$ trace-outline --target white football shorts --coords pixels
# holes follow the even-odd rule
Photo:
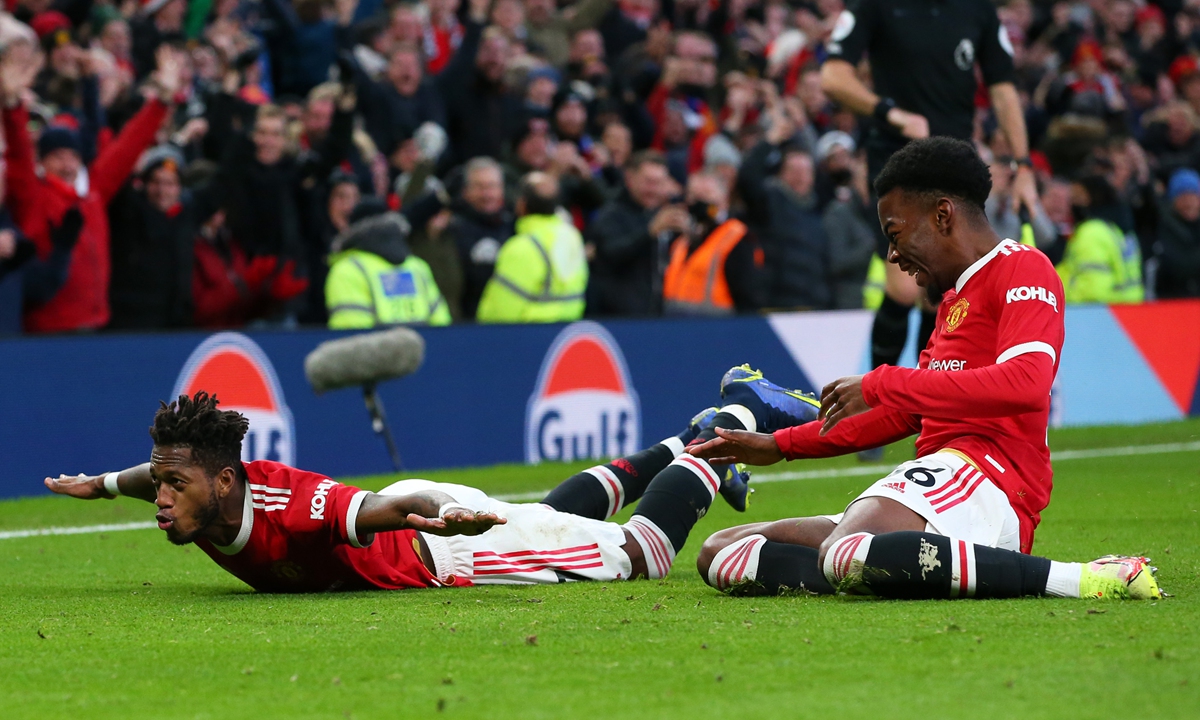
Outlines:
[[[884,497],[900,503],[926,520],[926,531],[985,546],[1020,551],[1020,523],[1006,496],[993,482],[962,454],[951,450],[945,450],[898,465],[890,474],[874,483],[849,504],[868,497]],[[823,516],[835,523],[840,523],[844,513]]]
[[[551,584],[583,580],[610,581],[628,579],[631,573],[631,563],[622,546],[626,541],[623,527],[613,523],[560,512],[541,504],[509,503],[494,499],[478,489],[460,485],[419,480],[405,480],[393,484],[379,492],[384,495],[402,495],[432,489],[447,493],[457,502],[475,511],[492,512],[508,520],[507,524],[496,526],[479,535],[444,537],[421,533],[431,552],[439,581],[448,582],[451,576],[467,577],[475,584]]]

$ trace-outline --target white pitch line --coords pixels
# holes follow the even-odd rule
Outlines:
[[[54,527],[5,531],[0,531],[0,540],[53,535],[68,535],[135,530],[157,528],[157,522],[130,522],[126,523],[70,527]]]
[[[1052,453],[1052,461],[1059,461],[1200,451],[1200,441],[1104,448],[1066,450]],[[833,468],[821,470],[783,472],[753,475],[752,483],[757,484],[827,478],[874,475],[890,472],[895,465],[877,464],[845,468]],[[130,522],[126,523],[70,527],[55,527],[4,531],[0,531],[0,540],[45,536],[83,534],[148,529],[157,527],[156,522]],[[548,494],[549,490],[496,495],[496,499],[508,502],[523,502],[540,500]]]

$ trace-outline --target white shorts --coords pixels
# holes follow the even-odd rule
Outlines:
[[[869,497],[884,497],[900,503],[927,520],[926,531],[984,546],[1020,551],[1020,523],[1005,494],[961,454],[953,451],[941,451],[900,465],[887,476],[877,481],[850,503]],[[824,517],[840,524],[844,513]]]
[[[392,484],[379,492],[383,495],[402,495],[432,489],[447,493],[457,502],[473,510],[492,512],[508,520],[507,524],[496,526],[479,535],[444,537],[421,533],[429,548],[439,580],[449,582],[452,576],[467,577],[475,584],[551,584],[583,580],[607,581],[629,579],[632,563],[622,547],[626,541],[623,528],[617,524],[556,511],[543,504],[514,504],[493,499],[478,489],[460,485],[419,480],[406,480]]]

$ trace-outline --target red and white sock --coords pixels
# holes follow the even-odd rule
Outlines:
[[[826,578],[833,587],[839,590],[852,589],[861,586],[862,570],[874,536],[870,533],[860,532],[843,537],[834,543],[826,552],[823,569]]]
[[[754,534],[740,539],[726,546],[713,559],[708,570],[707,580],[709,585],[721,591],[725,591],[747,580],[756,581],[760,555],[767,538],[760,534]]]
[[[950,594],[950,598],[970,598],[975,596],[977,580],[975,549],[975,544],[960,539],[950,538],[951,556],[952,562]]]
[[[604,520],[614,516],[624,507],[626,490],[624,485],[612,470],[605,466],[599,465],[583,471],[596,479],[602,487],[608,498],[608,506]]]
[[[649,579],[661,579],[667,576],[671,568],[676,552],[667,536],[655,523],[645,516],[635,515],[622,526],[631,534],[642,550],[648,573]]]

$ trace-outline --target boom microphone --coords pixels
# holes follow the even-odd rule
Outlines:
[[[322,343],[306,357],[304,365],[306,376],[317,394],[346,387],[361,386],[374,431],[383,438],[395,469],[402,470],[402,464],[376,386],[380,382],[409,375],[420,367],[424,358],[424,341],[414,330],[403,327],[361,334]]]
[[[316,394],[347,387],[369,385],[409,375],[420,367],[424,358],[424,340],[414,331],[404,326],[384,331],[359,334],[322,343],[306,357],[304,365],[306,375]]]

